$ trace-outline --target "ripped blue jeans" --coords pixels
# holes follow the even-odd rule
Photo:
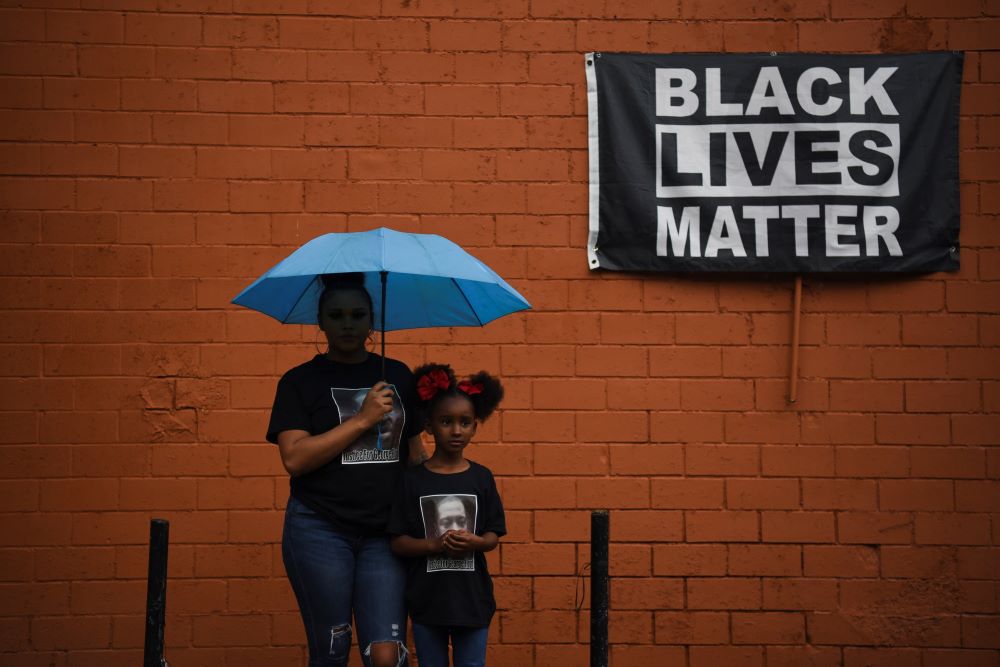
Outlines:
[[[282,543],[282,554],[286,571],[299,605],[306,631],[309,653],[309,667],[347,667],[352,639],[351,619],[353,610],[358,642],[364,664],[371,667],[370,644],[382,642],[397,642],[398,665],[406,665],[405,569],[402,562],[391,553],[387,537],[363,537],[339,532],[324,518],[294,498],[289,498],[286,509]]]

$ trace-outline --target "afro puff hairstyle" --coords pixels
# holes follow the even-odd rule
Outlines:
[[[450,366],[446,364],[431,363],[418,367],[414,372],[417,385],[417,391],[425,421],[429,419],[436,405],[445,397],[460,396],[470,400],[476,419],[481,422],[491,416],[503,398],[504,391],[499,379],[485,371],[481,371],[463,380],[458,380]]]

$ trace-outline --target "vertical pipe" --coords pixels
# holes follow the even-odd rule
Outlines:
[[[791,365],[789,383],[789,388],[788,403],[795,403],[797,399],[798,367],[799,361],[799,350],[801,307],[802,281],[801,275],[796,275],[794,286],[793,319],[791,349]]]
[[[154,518],[150,523],[150,533],[145,635],[143,667],[161,667],[166,663],[163,659],[168,547],[169,531],[169,521]]]
[[[609,662],[608,624],[610,599],[609,590],[609,514],[607,510],[600,510],[591,512],[591,605],[590,614],[591,626],[590,649],[590,667],[607,667]]]

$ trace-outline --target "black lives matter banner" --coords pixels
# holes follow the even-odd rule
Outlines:
[[[959,268],[958,115],[962,54],[950,53],[892,55],[758,54],[721,55],[701,54],[649,55],[596,53],[586,55],[590,137],[590,227],[588,257],[591,268],[648,271],[939,271]]]

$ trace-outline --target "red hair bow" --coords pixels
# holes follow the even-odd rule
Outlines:
[[[418,380],[417,387],[417,392],[422,401],[428,401],[440,391],[449,389],[450,381],[448,374],[443,370],[439,369],[435,369],[425,374]]]
[[[457,388],[468,395],[480,394],[483,390],[483,385],[479,383],[474,383],[467,381],[462,381],[457,384]]]

